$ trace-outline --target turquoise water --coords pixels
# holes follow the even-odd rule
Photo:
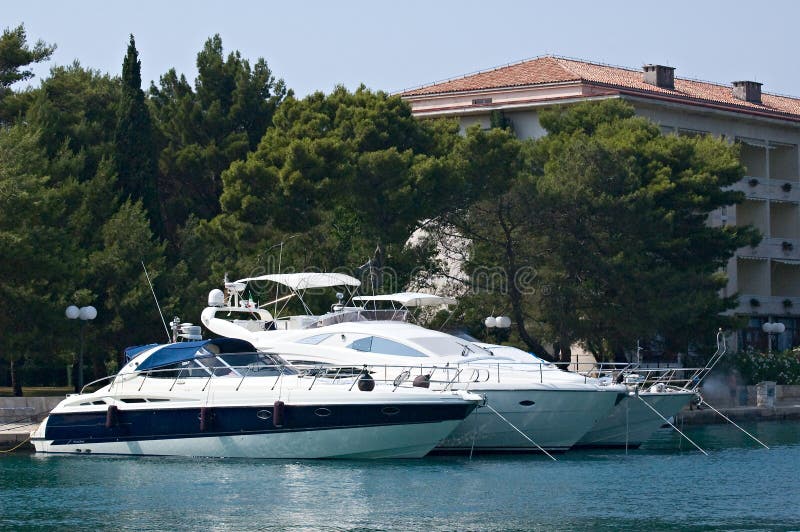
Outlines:
[[[283,530],[570,530],[581,529],[678,530],[800,530],[800,423],[768,423],[745,426],[773,448],[765,451],[729,426],[687,427],[687,434],[711,454],[707,458],[669,431],[662,431],[647,445],[637,451],[585,451],[562,454],[555,463],[540,455],[452,456],[396,461],[292,461],[81,456],[44,456],[17,454],[0,457],[0,529],[19,530],[59,529],[66,530]]]

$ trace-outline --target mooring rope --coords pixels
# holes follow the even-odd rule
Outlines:
[[[27,438],[15,446],[7,450],[0,450],[0,453],[4,454],[13,452],[14,451],[26,443],[30,442],[31,436],[28,436]]]
[[[721,412],[701,398],[701,404],[705,404],[707,406],[741,431],[768,450],[769,447],[747,431],[741,427]]]
[[[531,443],[535,446],[542,452],[554,461],[558,461],[554,457],[538,444],[530,438],[513,424],[500,414],[492,407],[487,402],[486,406],[499,417]]]
[[[651,410],[658,416],[675,430],[695,447],[701,452],[708,457],[708,453],[705,451],[685,434],[666,418],[654,408],[644,400],[641,396],[637,394],[637,397]]]

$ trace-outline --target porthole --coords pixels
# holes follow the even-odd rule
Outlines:
[[[326,417],[331,415],[331,411],[327,408],[321,407],[322,408],[318,408],[315,410],[315,414],[320,417]]]
[[[519,404],[522,406],[531,406],[535,404],[535,402],[531,400],[524,400],[519,402]]]
[[[266,420],[270,419],[272,416],[272,412],[269,410],[263,409],[265,410],[261,410],[257,411],[256,415],[259,419]]]
[[[399,408],[392,406],[387,406],[382,409],[382,413],[388,416],[392,416],[397,414],[400,412]]]

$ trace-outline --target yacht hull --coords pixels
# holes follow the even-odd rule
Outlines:
[[[557,389],[553,388],[537,389],[486,389],[470,388],[473,392],[485,395],[486,407],[477,409],[437,446],[436,452],[460,452],[473,450],[480,452],[537,452],[540,447],[549,451],[565,451],[575,444],[591,427],[610,412],[619,397],[619,392],[609,391]]]
[[[634,394],[628,396],[615,407],[607,417],[601,420],[577,442],[576,447],[581,448],[608,448],[637,447],[649,439],[656,430],[664,424],[663,419],[655,414],[643,401],[658,411],[663,417],[668,419],[675,415],[687,405],[695,394],[688,392],[660,393],[639,392],[638,397]]]
[[[32,442],[37,452],[78,454],[157,455],[253,458],[284,458],[305,459],[328,458],[421,458],[458,426],[463,418],[475,407],[474,403],[444,405],[423,403],[412,405],[321,405],[287,406],[279,427],[274,426],[273,406],[209,408],[191,408],[172,410],[139,409],[119,411],[110,427],[108,412],[52,413],[32,435]]]

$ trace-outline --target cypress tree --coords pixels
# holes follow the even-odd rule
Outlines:
[[[122,85],[118,119],[115,135],[115,158],[118,180],[124,196],[128,196],[134,201],[141,199],[150,221],[151,227],[157,235],[162,236],[161,225],[161,216],[157,185],[157,171],[156,152],[152,121],[145,100],[145,95],[141,88],[141,66],[133,35],[131,35],[122,70]]]

